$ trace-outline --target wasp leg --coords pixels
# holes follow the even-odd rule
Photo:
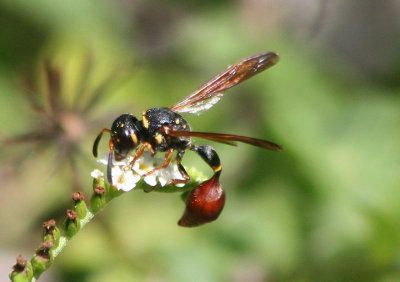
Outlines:
[[[176,160],[178,168],[178,170],[180,173],[184,178],[185,179],[175,179],[165,185],[187,184],[186,183],[190,180],[190,176],[187,173],[185,169],[181,163],[181,161],[185,151],[179,151],[177,154]]]
[[[151,144],[147,142],[144,142],[135,153],[133,160],[127,165],[124,168],[124,170],[126,170],[132,167],[137,160],[141,157],[143,153],[146,148],[150,151],[151,154],[154,154],[155,152]]]
[[[175,149],[171,148],[167,151],[164,162],[161,166],[153,168],[151,171],[147,172],[144,176],[148,176],[154,173],[155,171],[166,168],[170,163],[172,159],[174,151],[174,150]]]
[[[211,146],[207,145],[200,146],[192,145],[190,148],[190,150],[194,151],[199,154],[206,163],[213,169],[214,173],[214,177],[219,177],[220,173],[221,175],[222,168],[219,157],[215,150]]]
[[[114,186],[112,180],[112,161],[114,149],[114,144],[112,139],[110,139],[109,142],[109,151],[107,165],[107,179],[110,184]]]

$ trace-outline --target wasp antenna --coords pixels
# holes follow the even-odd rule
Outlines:
[[[110,132],[110,130],[108,129],[103,129],[98,135],[95,140],[93,146],[92,152],[94,156],[95,157],[99,156],[98,155],[97,151],[98,145],[102,136],[103,133],[106,132]]]
[[[112,186],[112,161],[114,148],[114,144],[112,139],[110,139],[109,144],[109,150],[107,166],[107,177],[108,181]]]

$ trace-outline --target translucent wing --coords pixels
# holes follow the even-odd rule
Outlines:
[[[176,136],[174,137],[183,136],[188,136],[201,138],[214,141],[219,142],[230,145],[236,146],[236,142],[240,142],[248,144],[270,150],[275,151],[280,151],[284,148],[274,143],[266,140],[259,139],[243,136],[229,134],[213,133],[200,132],[180,131],[174,131],[167,128],[165,132],[170,136]]]
[[[244,59],[233,65],[229,66],[226,70],[215,77],[205,84],[198,90],[185,98],[173,106],[168,109],[178,113],[191,113],[198,114],[203,111],[207,110],[217,103],[224,93],[224,91],[246,80],[260,72],[276,64],[279,60],[279,54],[272,52],[265,53],[260,53]]]

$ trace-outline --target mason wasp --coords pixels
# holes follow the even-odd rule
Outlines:
[[[103,129],[96,138],[93,147],[93,155],[97,158],[97,148],[103,133],[110,133],[107,169],[107,179],[112,185],[112,162],[113,157],[118,161],[126,158],[130,152],[138,147],[130,164],[131,167],[141,156],[147,148],[153,155],[159,152],[165,152],[166,156],[162,165],[147,172],[145,176],[150,175],[159,170],[167,167],[171,161],[176,150],[176,164],[184,179],[175,179],[166,185],[174,185],[188,182],[190,178],[181,162],[183,156],[186,150],[191,150],[197,153],[212,169],[214,174],[210,179],[203,182],[191,191],[186,202],[186,211],[178,224],[182,226],[197,226],[215,220],[219,215],[224,205],[225,193],[219,182],[219,178],[222,168],[219,157],[214,148],[208,145],[194,145],[191,138],[200,138],[236,146],[236,142],[241,142],[274,151],[281,151],[282,147],[270,141],[237,135],[191,131],[190,124],[180,115],[186,113],[198,114],[207,110],[217,103],[227,90],[248,79],[260,72],[276,64],[279,60],[279,54],[272,52],[267,52],[254,55],[241,60],[210,80],[197,90],[176,104],[168,108],[153,108],[143,112],[141,121],[131,114],[124,114],[118,117],[112,124],[111,129]]]

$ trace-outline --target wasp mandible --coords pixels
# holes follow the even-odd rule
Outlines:
[[[138,120],[133,114],[124,114],[118,117],[112,124],[111,129],[103,129],[96,138],[93,147],[93,155],[97,158],[97,147],[103,133],[110,133],[107,169],[107,179],[112,185],[112,161],[113,157],[118,161],[126,158],[131,151],[137,148],[130,165],[134,164],[147,148],[152,154],[165,151],[166,155],[162,165],[154,168],[145,174],[148,175],[167,167],[171,161],[176,150],[176,164],[184,179],[175,179],[166,185],[175,185],[179,183],[187,183],[190,178],[181,162],[183,156],[186,150],[191,150],[195,152],[212,168],[214,175],[208,180],[202,183],[191,191],[187,199],[185,212],[178,224],[182,226],[195,226],[215,220],[219,215],[224,205],[225,195],[223,188],[219,183],[219,179],[222,169],[219,157],[214,148],[208,145],[199,146],[192,143],[192,138],[201,138],[236,146],[236,142],[241,142],[274,151],[281,151],[282,147],[270,141],[230,134],[213,133],[192,131],[188,123],[181,115],[185,113],[198,114],[209,109],[218,102],[227,90],[276,64],[279,60],[279,54],[272,52],[267,52],[250,56],[230,66],[224,71],[206,83],[199,89],[169,108],[154,108],[144,111],[142,115],[142,120]]]

